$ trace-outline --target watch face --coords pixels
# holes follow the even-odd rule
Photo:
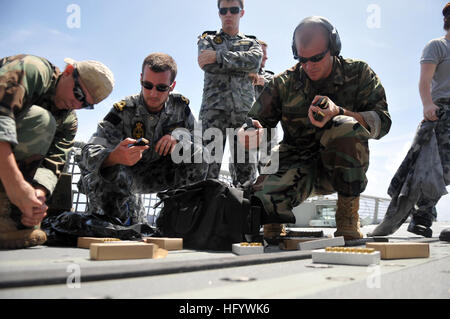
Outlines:
[[[250,128],[254,128],[254,127],[252,119],[247,119],[243,126],[244,130],[246,130]]]

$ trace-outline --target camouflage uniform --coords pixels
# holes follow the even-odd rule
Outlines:
[[[38,184],[45,187],[52,195],[58,179],[66,163],[70,151],[73,145],[77,129],[77,118],[74,111],[57,109],[53,102],[56,85],[60,75],[60,70],[44,58],[28,55],[19,55],[0,59],[0,141],[5,141],[10,143],[19,166],[26,180],[33,185]]]
[[[434,102],[440,109],[439,111],[441,115],[439,120],[436,122],[435,132],[444,175],[444,181],[447,186],[450,185],[450,98],[446,99],[440,99]],[[437,219],[437,212],[435,207],[440,199],[438,198],[433,200],[423,197],[418,200],[416,207],[411,210],[411,213],[416,223],[427,227],[431,227],[433,221]]]
[[[312,195],[338,193],[343,196],[357,196],[364,191],[367,183],[366,173],[369,163],[368,139],[372,138],[379,139],[388,133],[392,122],[388,112],[385,93],[379,79],[365,62],[341,58],[335,58],[332,74],[329,79],[320,83],[310,81],[299,64],[276,77],[262,94],[249,112],[249,116],[260,121],[264,127],[274,128],[280,120],[284,133],[284,138],[280,145],[273,150],[272,161],[278,160],[279,171],[272,175],[261,175],[254,187],[256,197],[261,200],[270,218],[264,222],[295,223],[295,218],[291,210]],[[350,111],[359,112],[370,126],[370,130],[366,129],[350,116],[336,116],[323,128],[317,128],[310,123],[307,114],[312,101],[316,95],[328,96],[336,104]]]
[[[443,112],[439,121],[422,121],[419,125],[410,149],[392,179],[388,189],[391,200],[383,220],[368,236],[387,236],[397,231],[412,213],[413,217],[407,231],[428,237],[432,236],[431,226],[437,214],[434,207],[441,197],[447,194],[446,187],[450,182],[448,152],[450,148],[449,138],[450,134],[449,126],[450,108],[449,106],[441,108]],[[447,144],[447,155],[439,143],[443,142]],[[441,159],[447,158],[447,162],[443,162]]]
[[[276,134],[266,137],[267,141],[267,148],[265,153],[261,151],[258,152],[258,158],[257,169],[260,174],[265,165],[269,162],[272,148],[277,144],[278,140],[278,136],[279,135]],[[264,86],[258,85],[254,85],[255,93],[255,98],[258,99],[261,94],[268,84],[274,77],[274,73],[265,69],[261,68],[258,75],[263,77],[265,82]],[[270,130],[266,132],[270,135]]]
[[[266,70],[261,68],[258,73],[258,75],[264,78],[265,85],[264,86],[258,85],[254,86],[255,92],[255,99],[258,99],[264,89],[267,85],[274,77],[274,73],[271,71]]]
[[[226,128],[240,128],[247,118],[247,114],[255,100],[255,93],[249,73],[255,73],[259,70],[263,54],[262,49],[255,37],[240,33],[233,37],[220,30],[220,32],[210,31],[203,33],[198,42],[198,54],[203,50],[216,50],[217,63],[207,65],[202,69],[205,71],[203,97],[199,118],[202,123],[203,132],[210,128],[216,128],[221,130],[223,135],[223,147],[225,147],[226,139]],[[247,154],[246,163],[237,163],[233,159],[230,164],[230,172],[234,184],[243,184],[247,181],[253,181],[256,177],[256,163],[249,163]],[[221,165],[221,161],[210,164],[208,178],[218,178]],[[235,159],[236,150],[231,147],[232,158]],[[211,141],[205,139],[204,144],[208,145]],[[236,139],[233,144],[237,145]]]
[[[81,183],[81,191],[89,196],[89,212],[117,217],[120,222],[126,225],[144,222],[145,213],[141,198],[140,193],[153,193],[199,181],[206,179],[207,165],[203,160],[197,163],[192,158],[190,163],[175,164],[172,160],[170,155],[160,156],[155,150],[156,143],[164,136],[173,133],[175,129],[184,128],[188,130],[188,137],[180,138],[178,143],[185,151],[189,149],[193,157],[203,151],[202,142],[194,138],[194,128],[195,120],[188,105],[189,101],[180,94],[171,93],[163,109],[157,114],[149,113],[141,94],[128,97],[124,100],[115,104],[103,121],[99,123],[97,131],[86,146],[82,148],[81,156],[76,157],[82,174]],[[105,168],[101,167],[104,161],[120,142],[129,137],[136,139],[145,138],[150,142],[150,148],[144,152],[141,160],[135,165],[131,167],[120,165]]]

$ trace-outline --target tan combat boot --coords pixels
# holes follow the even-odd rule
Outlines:
[[[264,232],[264,238],[273,239],[277,237],[284,236],[286,236],[286,232],[285,225],[283,224],[267,224],[263,226]]]
[[[360,197],[345,197],[338,194],[337,208],[335,216],[337,230],[334,234],[335,237],[343,236],[345,240],[362,239],[363,235],[360,231],[360,224],[358,211],[359,209],[359,203]]]
[[[46,233],[36,227],[31,229],[18,230],[17,225],[10,216],[11,212],[11,204],[5,192],[0,189],[0,249],[18,249],[41,245],[46,242],[47,238]]]

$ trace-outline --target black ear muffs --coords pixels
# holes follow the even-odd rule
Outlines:
[[[296,46],[295,38],[296,32],[300,29],[306,24],[314,23],[319,24],[323,26],[328,30],[329,34],[329,40],[330,54],[333,56],[339,56],[342,46],[341,42],[340,37],[337,30],[326,18],[318,16],[312,16],[306,18],[302,20],[295,30],[293,35],[292,48],[294,59],[298,60],[299,58]]]

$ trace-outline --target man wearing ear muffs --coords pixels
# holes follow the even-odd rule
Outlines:
[[[347,240],[362,238],[358,213],[359,205],[359,196],[365,189],[368,181],[366,175],[369,163],[368,139],[381,139],[389,132],[391,124],[384,88],[374,71],[363,61],[343,58],[340,54],[341,44],[337,31],[326,18],[314,16],[304,19],[296,28],[294,32],[292,50],[299,63],[273,79],[253,106],[249,114],[253,121],[253,126],[259,129],[255,131],[241,129],[240,134],[259,135],[263,132],[262,128],[274,128],[280,121],[284,132],[283,141],[272,151],[272,161],[279,160],[279,169],[277,173],[269,175],[262,174],[254,186],[255,193],[253,198],[254,204],[263,205],[265,212],[262,224],[275,223],[295,223],[295,218],[291,210],[311,196],[338,193],[336,217],[337,230],[334,236],[343,236]]]

